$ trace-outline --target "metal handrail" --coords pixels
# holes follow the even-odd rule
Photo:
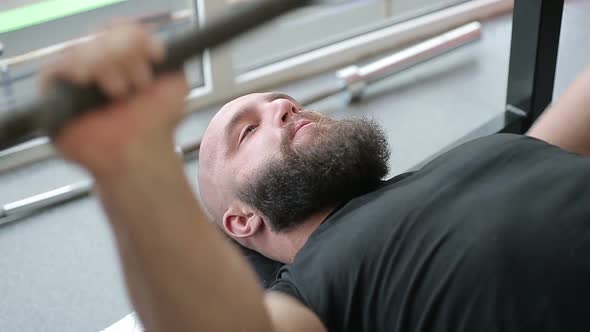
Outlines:
[[[6,223],[15,221],[19,219],[30,215],[41,210],[67,202],[76,199],[84,197],[90,194],[95,183],[92,180],[87,179],[38,194],[0,206],[0,225]],[[186,162],[197,158],[200,145],[200,140],[175,147],[176,151]]]

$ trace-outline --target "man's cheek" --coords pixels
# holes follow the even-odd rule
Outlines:
[[[253,139],[245,150],[245,155],[244,162],[248,166],[244,166],[252,170],[256,168],[271,157],[275,155],[280,151],[279,146],[279,142],[272,142],[268,140],[258,139]]]

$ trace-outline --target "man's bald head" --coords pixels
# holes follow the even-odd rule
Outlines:
[[[199,186],[203,202],[207,210],[221,227],[234,238],[247,238],[264,228],[274,232],[286,231],[311,214],[373,188],[387,172],[388,147],[383,133],[373,122],[359,119],[345,120],[334,120],[315,112],[306,111],[291,97],[278,93],[261,93],[241,97],[225,105],[212,119],[203,137],[199,159]]]

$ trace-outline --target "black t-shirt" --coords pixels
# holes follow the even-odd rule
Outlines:
[[[316,313],[329,331],[453,331],[590,331],[590,187],[590,159],[566,152],[536,139],[523,136],[500,134],[476,140],[453,149],[416,172],[394,178],[375,191],[350,201],[330,217],[312,234],[291,265],[282,268],[270,289],[288,293]]]

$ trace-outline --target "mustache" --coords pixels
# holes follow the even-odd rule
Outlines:
[[[336,121],[323,114],[309,110],[304,110],[293,115],[290,120],[285,126],[282,134],[281,141],[281,145],[283,148],[288,147],[291,139],[290,134],[293,130],[297,123],[302,120],[308,120],[314,122],[320,128],[328,123],[332,123]]]

